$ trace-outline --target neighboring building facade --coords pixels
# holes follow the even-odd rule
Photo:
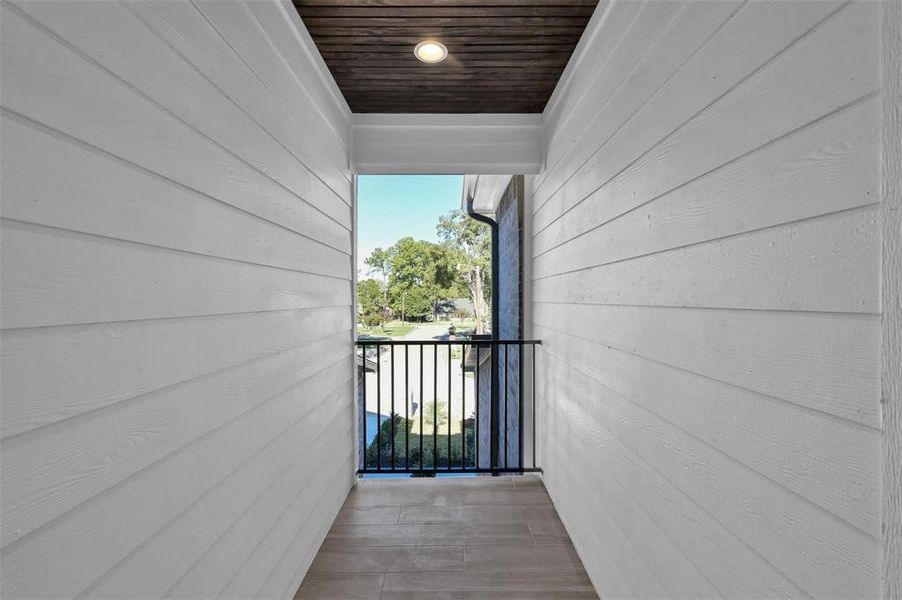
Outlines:
[[[490,176],[488,184],[484,184],[486,177],[469,177],[465,189],[474,194],[481,184],[491,188],[482,206],[474,204],[474,209],[481,213],[491,206],[498,229],[496,259],[498,263],[498,281],[492,284],[498,286],[497,306],[492,309],[498,311],[498,331],[493,333],[496,340],[519,340],[523,337],[522,296],[523,217],[522,213],[524,185],[523,176],[503,177]],[[521,364],[520,349],[513,347],[500,349],[498,360],[499,370],[498,401],[498,457],[495,465],[514,469],[520,466],[520,419],[519,408]],[[492,415],[492,369],[491,350],[487,347],[480,350],[479,397],[479,415]],[[493,419],[483,417],[478,420],[480,453],[480,467],[487,468],[492,464],[491,430]]]

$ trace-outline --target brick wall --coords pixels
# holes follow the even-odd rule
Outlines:
[[[499,275],[498,282],[492,282],[499,286],[499,339],[516,340],[522,337],[521,277],[523,176],[515,176],[511,181],[500,202],[495,217],[499,227],[498,246]],[[501,350],[499,357],[500,374],[499,397],[500,424],[499,465],[514,468],[519,466],[518,448],[519,426],[518,400],[520,385],[520,350],[512,346],[509,351]],[[480,421],[480,466],[487,467],[490,454],[489,442],[491,421],[488,417],[491,413],[490,387],[491,379],[491,360],[485,360],[481,366],[480,381],[480,414],[487,416]],[[507,455],[505,460],[505,432],[506,434]]]

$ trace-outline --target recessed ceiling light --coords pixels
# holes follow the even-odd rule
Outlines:
[[[426,40],[417,44],[414,50],[415,56],[421,61],[427,63],[438,63],[444,60],[448,54],[447,48],[440,42],[432,40]]]

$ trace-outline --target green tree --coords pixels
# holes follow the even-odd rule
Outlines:
[[[371,274],[377,273],[381,276],[383,297],[383,301],[386,307],[388,303],[387,294],[387,284],[389,279],[391,254],[389,250],[378,247],[371,252],[369,256],[364,259],[365,264],[369,267],[368,273]]]
[[[388,315],[389,311],[385,301],[385,295],[382,283],[372,278],[359,281],[357,285],[358,303],[358,308],[362,322],[367,326],[383,325]]]
[[[491,281],[491,231],[488,225],[481,223],[458,211],[452,211],[441,217],[437,226],[437,232],[448,253],[447,261],[454,266],[473,303],[476,320],[476,334],[486,333],[490,309]]]
[[[375,248],[371,253],[364,261],[370,268],[369,273],[379,273],[384,281],[388,281],[391,262],[391,249]]]
[[[404,237],[387,249],[378,248],[364,261],[386,277],[385,302],[394,313],[405,318],[422,319],[435,312],[437,303],[451,296],[456,284],[455,271],[449,258],[449,252],[445,246],[408,237]]]

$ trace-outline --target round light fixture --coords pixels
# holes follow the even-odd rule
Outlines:
[[[421,62],[433,64],[441,62],[447,57],[448,51],[445,45],[440,42],[433,40],[426,40],[417,44],[414,50],[415,55]]]

